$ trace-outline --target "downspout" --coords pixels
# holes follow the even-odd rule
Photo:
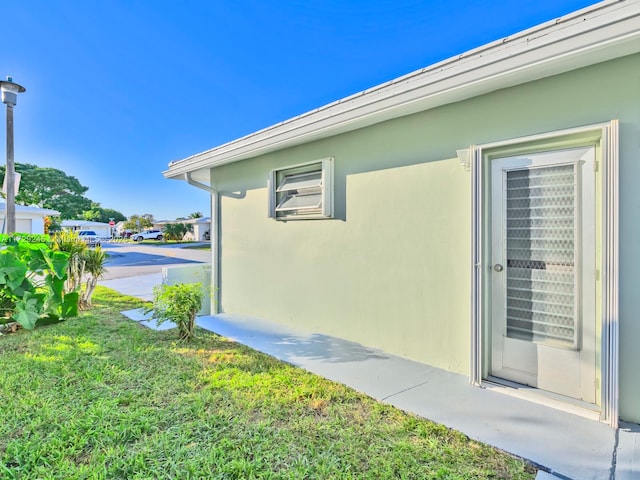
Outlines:
[[[220,196],[219,192],[210,186],[193,179],[190,172],[186,172],[184,176],[185,181],[190,185],[208,192],[211,194],[211,233],[210,237],[212,246],[212,276],[211,280],[212,288],[212,298],[211,313],[216,314],[220,313],[220,288],[221,284],[220,259]]]

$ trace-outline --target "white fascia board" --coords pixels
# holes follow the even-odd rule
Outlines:
[[[90,221],[82,220],[64,220],[60,223],[62,227],[108,227],[111,226],[107,223]]]
[[[193,218],[178,220],[180,219],[172,220],[163,220],[154,222],[154,225],[181,224],[199,224],[201,225],[208,224],[212,221],[210,217],[201,217],[194,219]]]
[[[163,174],[167,178],[178,178],[189,172],[207,173],[210,168],[335,135],[403,116],[459,101],[498,90],[639,52],[640,48],[640,0],[609,0],[439,63],[362,92],[183,160],[172,162]]]
[[[55,216],[59,216],[60,212],[50,209],[45,209],[38,207],[19,205],[15,205],[15,212],[25,215],[29,215],[34,217]],[[0,203],[0,214],[4,214],[6,210],[6,203]]]

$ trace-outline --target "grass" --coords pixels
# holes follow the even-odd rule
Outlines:
[[[181,248],[190,249],[207,250],[211,250],[211,244],[201,243],[196,243],[191,245],[187,244]]]
[[[528,464],[441,426],[375,401],[348,388],[309,373],[200,329],[196,341],[177,344],[175,331],[154,332],[125,319],[117,312],[142,305],[140,301],[98,286],[94,296],[94,308],[77,319],[27,332],[23,331],[0,338],[0,479],[301,479],[532,479],[536,471]]]

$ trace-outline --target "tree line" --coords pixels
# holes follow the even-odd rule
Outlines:
[[[15,171],[21,175],[19,190],[16,196],[16,203],[27,206],[35,205],[41,208],[51,209],[60,212],[60,216],[48,219],[47,230],[53,231],[60,230],[59,225],[62,220],[83,220],[106,223],[112,220],[117,223],[124,222],[123,229],[136,232],[152,227],[155,222],[153,214],[134,214],[128,218],[119,211],[104,207],[86,197],[87,187],[81,184],[77,178],[55,168],[38,166],[25,163],[15,163]],[[180,238],[188,231],[192,231],[192,226],[179,223],[166,225],[166,236]],[[190,218],[199,218],[204,215],[200,212],[192,212],[188,217],[176,219],[181,221]],[[0,168],[0,185],[4,180],[6,167],[3,164]]]
[[[84,195],[89,188],[82,185],[76,177],[68,175],[59,169],[44,167],[23,163],[15,163],[15,171],[21,175],[19,191],[16,197],[16,203],[29,206],[35,205],[41,208],[53,209],[60,212],[59,220],[76,219],[107,223],[111,220],[117,222],[127,220],[126,216],[117,210],[102,207],[99,203],[91,200]],[[6,166],[0,166],[0,183],[4,181]]]

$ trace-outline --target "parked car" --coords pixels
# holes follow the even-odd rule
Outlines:
[[[162,240],[163,236],[161,230],[146,230],[141,232],[132,234],[130,238],[138,242],[142,241],[143,239],[147,239]]]
[[[93,246],[93,247],[101,245],[101,238],[97,235],[95,231],[89,230],[83,230],[78,233],[78,237],[82,240],[89,246]]]

